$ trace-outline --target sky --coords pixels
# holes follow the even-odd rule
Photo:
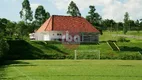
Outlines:
[[[84,16],[88,15],[89,7],[89,5],[94,5],[96,9],[96,13],[97,12],[101,15],[103,19],[113,19],[118,22],[119,21],[123,21],[124,16],[125,12],[128,12],[130,16],[130,19],[134,20],[141,19],[142,19],[142,0],[29,0],[31,5],[31,7],[33,11],[34,12],[36,8],[40,5],[43,5],[46,10],[47,11],[52,15],[69,15],[67,14],[66,14],[68,6],[71,1],[74,1],[77,5],[83,17],[86,17]],[[22,4],[23,0],[1,0],[0,3],[0,18],[6,18],[12,21],[16,21],[16,22],[21,20],[20,17],[19,13],[22,8]]]

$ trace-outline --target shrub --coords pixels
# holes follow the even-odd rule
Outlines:
[[[128,53],[124,52],[126,53],[120,53],[119,55],[119,59],[126,60],[142,60],[142,55],[141,55],[136,52]]]
[[[3,40],[0,39],[0,59],[4,58],[4,56],[6,56],[9,49],[9,45],[8,45],[7,41]]]

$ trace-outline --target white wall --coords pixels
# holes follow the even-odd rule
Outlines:
[[[62,39],[63,32],[61,31],[47,31],[45,32],[35,33],[35,40],[42,41],[52,41]],[[85,41],[85,36],[84,38],[85,35],[83,35],[82,39],[84,40],[81,42],[98,42],[99,40],[99,34],[90,34],[92,35],[87,34],[87,36],[91,36],[90,37],[89,39]]]
[[[47,31],[45,32],[35,33],[36,40],[43,41],[50,41],[60,39],[62,38],[62,31]]]

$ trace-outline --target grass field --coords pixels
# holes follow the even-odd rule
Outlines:
[[[8,62],[6,63],[10,65],[7,65],[0,67],[0,80],[141,80],[142,78],[142,66],[141,61],[133,60],[134,61],[120,60],[76,60],[78,61],[70,60],[18,60],[16,61]]]
[[[123,32],[124,31],[120,31],[116,32],[117,31],[112,32],[108,31],[104,31],[103,33],[104,34],[100,36],[100,41],[114,40],[118,40],[118,38],[121,37],[117,35],[124,35]],[[142,31],[139,32],[139,33],[136,31],[128,31],[126,35],[124,36],[134,36],[132,38],[128,37],[126,38],[132,41],[137,41],[142,40],[142,39],[138,39],[134,37],[137,37],[142,38]]]

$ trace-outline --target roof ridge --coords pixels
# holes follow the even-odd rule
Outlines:
[[[75,17],[84,18],[81,16],[76,16],[64,15],[53,15],[51,16],[63,17]]]

